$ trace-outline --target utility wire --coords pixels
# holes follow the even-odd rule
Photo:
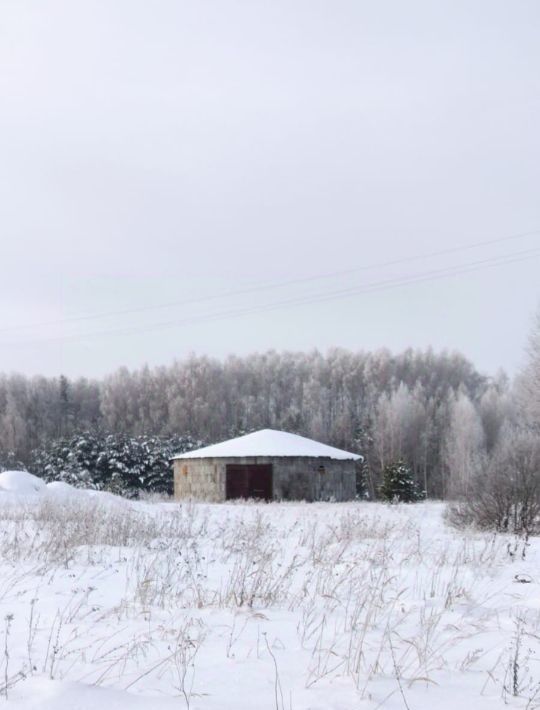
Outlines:
[[[527,261],[540,255],[540,248],[533,248],[503,255],[438,269],[376,281],[359,286],[286,299],[265,304],[195,316],[141,326],[135,326],[98,331],[87,333],[30,340],[19,343],[14,342],[3,343],[4,346],[15,345],[25,345],[56,342],[72,342],[105,336],[118,336],[151,332],[187,325],[210,322],[262,312],[317,303],[346,298],[373,292],[378,292],[470,273],[483,269]]]
[[[108,311],[41,322],[22,324],[0,328],[0,334],[51,326],[108,318],[117,316],[138,314],[151,311],[187,305],[192,305],[236,296],[245,295],[313,282],[320,280],[346,276],[366,271],[409,263],[422,260],[464,252],[483,247],[533,236],[540,236],[540,229],[477,242],[463,246],[459,246],[387,261],[380,262],[348,269],[322,273],[305,277],[239,289],[226,291],[209,295],[157,304],[117,310]]]

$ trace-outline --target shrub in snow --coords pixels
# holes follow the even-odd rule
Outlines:
[[[480,528],[527,535],[540,532],[540,436],[531,431],[509,431],[502,438],[501,442],[490,457],[486,457],[467,487],[466,495],[448,507],[448,516],[449,521],[458,526],[474,525]]]
[[[399,460],[386,466],[383,472],[383,480],[379,490],[380,495],[382,499],[391,502],[414,502],[422,499],[424,495],[419,489],[413,477],[412,471],[403,460]]]

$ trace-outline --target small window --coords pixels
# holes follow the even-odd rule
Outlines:
[[[326,473],[326,471],[324,465],[320,465],[318,469],[319,473],[322,475]]]

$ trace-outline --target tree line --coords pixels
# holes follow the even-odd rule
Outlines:
[[[65,448],[69,438],[94,436],[113,445],[110,437],[133,438],[149,437],[163,442],[166,448],[175,436],[186,442],[212,443],[265,427],[294,432],[363,455],[365,484],[369,495],[376,496],[385,467],[401,460],[407,463],[418,487],[430,497],[445,498],[459,493],[472,478],[481,461],[492,454],[525,405],[534,411],[534,375],[512,384],[502,372],[494,378],[483,375],[461,353],[411,349],[397,355],[385,350],[362,353],[338,349],[327,352],[269,352],[242,357],[232,356],[223,361],[195,355],[166,367],[145,367],[133,371],[123,368],[100,380],[0,375],[0,467],[12,467],[16,462],[40,474],[47,456]]]

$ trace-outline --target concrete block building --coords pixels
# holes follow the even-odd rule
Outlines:
[[[253,498],[267,500],[304,500],[308,501],[327,500],[345,501],[355,499],[358,467],[363,457],[290,433],[267,429],[176,456],[173,460],[174,478],[174,494],[176,499],[192,498],[214,502],[240,498]]]

